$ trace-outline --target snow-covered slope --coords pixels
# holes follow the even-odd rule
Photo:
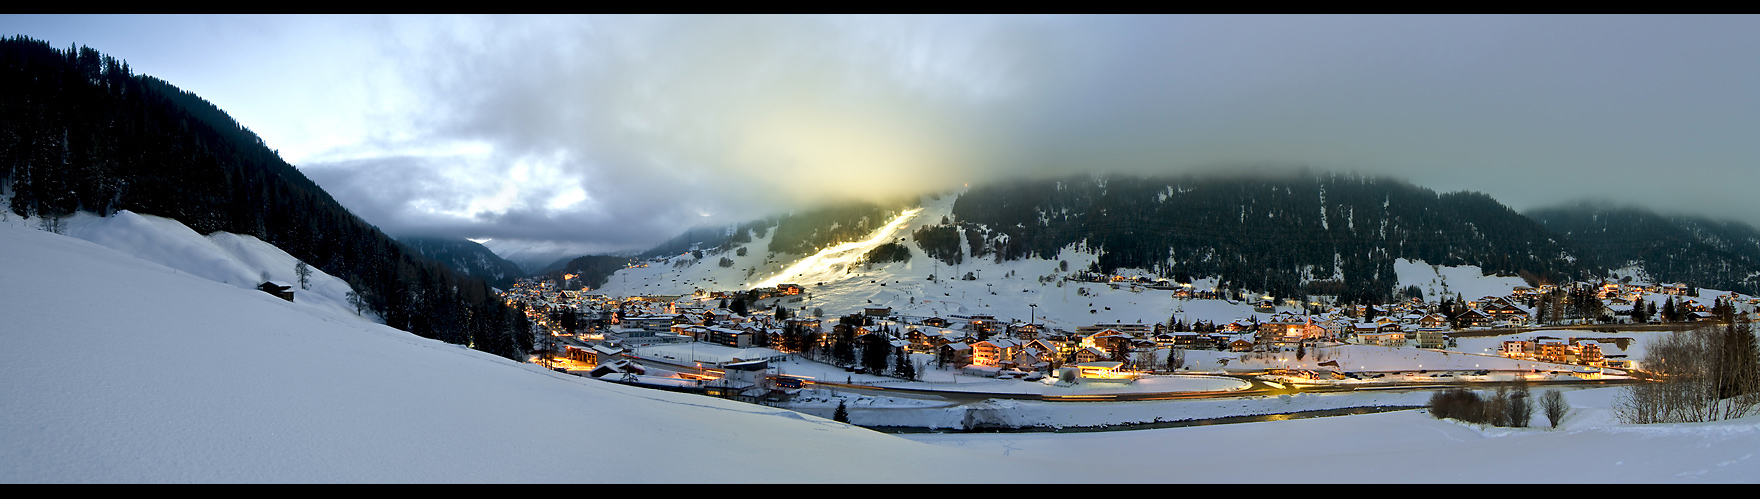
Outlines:
[[[219,232],[204,237],[176,220],[130,212],[125,210],[108,217],[99,217],[89,213],[79,213],[66,220],[65,234],[212,281],[254,291],[265,273],[275,283],[293,288],[295,303],[340,317],[355,317],[355,309],[347,303],[346,295],[353,290],[346,282],[312,266],[306,289],[299,287],[296,269],[299,260],[278,248],[255,237]]]
[[[1141,431],[1073,434],[968,434],[891,436],[779,409],[690,395],[638,389],[556,373],[358,320],[350,320],[78,240],[0,222],[0,405],[0,482],[739,482],[1137,483],[1148,482],[1739,482],[1760,482],[1760,416],[1722,423],[1634,426],[1614,424],[1608,412],[1610,388],[1567,393],[1576,410],[1560,429],[1484,429],[1435,419],[1416,412]],[[1078,407],[1089,413],[1155,409],[1154,405],[1098,403]],[[1262,405],[1266,402],[1220,401],[1219,405]],[[1268,461],[1279,468],[1273,475],[1257,464]]]
[[[641,482],[958,481],[971,469],[1005,477],[1019,466],[1044,467],[1051,463],[1015,460],[926,445],[784,410],[689,395],[638,389],[552,372],[378,325],[340,318],[209,278],[239,269],[192,273],[128,256],[89,242],[0,222],[0,316],[6,317],[0,375],[0,482]],[[962,462],[958,471],[937,463]],[[681,460],[715,465],[679,466]],[[198,247],[173,251],[199,255]]]
[[[1477,266],[1437,266],[1409,259],[1398,259],[1394,266],[1398,279],[1397,290],[1403,290],[1410,286],[1417,286],[1423,293],[1424,301],[1437,302],[1444,296],[1451,298],[1458,296],[1465,300],[1475,300],[1485,296],[1503,296],[1509,294],[1513,288],[1528,285],[1521,278],[1488,276]]]

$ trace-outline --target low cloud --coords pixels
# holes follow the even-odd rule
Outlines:
[[[735,223],[781,211],[846,199],[874,199],[953,188],[965,183],[1078,172],[1171,173],[1268,164],[1395,175],[1440,191],[1479,190],[1521,209],[1613,192],[1663,209],[1760,214],[1743,189],[1760,178],[1750,164],[1760,153],[1756,55],[1760,26],[1752,17],[1211,16],[546,17],[399,19],[379,46],[410,90],[406,142],[481,145],[473,154],[333,154],[300,167],[352,209],[389,231],[587,243],[621,250],[647,247],[694,225]]]

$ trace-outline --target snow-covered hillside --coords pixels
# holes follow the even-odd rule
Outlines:
[[[884,305],[901,314],[923,316],[989,314],[1003,320],[1036,321],[1067,330],[1096,323],[1164,323],[1177,314],[1184,321],[1204,320],[1220,323],[1270,315],[1253,309],[1253,301],[1236,303],[1218,300],[1174,300],[1170,291],[1135,288],[1124,282],[1115,290],[1111,284],[1063,281],[1088,267],[1098,256],[1075,247],[1065,248],[1056,260],[1033,258],[1009,261],[968,258],[953,267],[928,257],[908,235],[926,225],[936,225],[950,213],[957,194],[923,199],[922,210],[901,216],[898,223],[881,228],[862,243],[851,243],[814,256],[769,253],[770,234],[746,244],[747,254],[742,256],[733,251],[705,254],[700,262],[688,254],[617,272],[599,292],[623,296],[647,294],[690,295],[695,291],[737,290],[786,282],[804,285],[811,296],[786,305],[805,310],[821,308],[828,317],[858,312],[865,306]],[[1520,278],[1486,276],[1478,267],[1436,267],[1420,261],[1400,260],[1395,264],[1400,289],[1417,284],[1431,301],[1445,293],[1474,299],[1487,295],[1503,295],[1524,284]],[[909,262],[851,266],[848,260],[881,243],[902,241],[912,254]],[[1198,291],[1215,287],[1214,279],[1197,279],[1191,286]],[[1300,312],[1280,301],[1278,311]],[[718,265],[724,256],[733,262],[728,268]],[[969,273],[975,280],[962,280]]]
[[[933,463],[962,462],[998,477],[1023,464],[1048,465],[926,445],[784,410],[690,395],[639,389],[558,373],[366,322],[346,319],[213,279],[219,272],[192,273],[129,256],[88,242],[0,222],[0,316],[6,317],[0,371],[0,482],[599,482],[955,481],[965,474]],[[680,458],[721,462],[715,466],[677,466]],[[854,458],[886,466],[849,466]]]
[[[0,222],[0,387],[0,482],[710,482],[723,483],[846,482],[1022,483],[1265,482],[1575,482],[1760,482],[1760,416],[1723,423],[1638,426],[1614,425],[1607,409],[1612,389],[1567,392],[1576,409],[1560,429],[1486,429],[1433,419],[1417,411],[1290,421],[1105,433],[886,435],[785,410],[684,394],[638,389],[557,373],[320,310],[124,254],[86,241]],[[1153,410],[1155,406],[1096,402],[1078,409],[1091,414]],[[1014,404],[986,402],[992,411],[1016,411]],[[1277,403],[1231,401],[1218,406]]]
[[[352,290],[347,283],[312,266],[305,289],[299,286],[296,268],[299,260],[276,247],[254,237],[221,232],[203,236],[175,220],[125,211],[102,217],[82,212],[66,219],[66,234],[142,259],[210,280],[254,291],[264,275],[277,284],[293,287],[295,304],[324,311],[335,317],[356,317],[355,309],[346,300]]]

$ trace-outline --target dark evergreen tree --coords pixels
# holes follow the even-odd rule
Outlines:
[[[894,350],[886,334],[875,332],[861,336],[861,361],[863,366],[870,374],[883,374],[888,366],[889,355]]]
[[[914,364],[912,364],[907,351],[902,347],[897,347],[894,351],[894,355],[895,363],[893,371],[895,376],[908,380],[917,380],[917,375]]]

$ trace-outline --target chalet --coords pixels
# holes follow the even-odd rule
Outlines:
[[[1083,347],[1096,348],[1106,351],[1110,358],[1123,358],[1128,352],[1133,338],[1129,335],[1116,330],[1106,329],[1084,337],[1081,343]]]
[[[1230,350],[1234,352],[1247,352],[1252,350],[1254,343],[1241,339],[1236,339],[1230,342],[1229,341]]]
[[[1075,352],[1074,357],[1075,362],[1080,363],[1084,363],[1110,360],[1112,357],[1110,353],[1100,349],[1092,347],[1085,347]]]
[[[1449,326],[1449,322],[1446,316],[1437,313],[1433,313],[1424,316],[1417,321],[1418,325],[1423,328],[1444,328]]]
[[[588,376],[595,378],[600,378],[608,375],[621,374],[626,374],[641,375],[645,374],[645,369],[631,361],[627,359],[620,359],[602,364],[590,371]]]
[[[1382,321],[1378,321],[1376,330],[1381,333],[1400,332],[1405,331],[1405,328],[1398,322],[1390,320],[1384,320]]]
[[[1198,349],[1227,349],[1231,340],[1227,336],[1220,334],[1213,333],[1206,335],[1201,335],[1198,339],[1194,341],[1193,348]]]
[[[1157,346],[1162,348],[1174,346],[1175,338],[1174,333],[1167,333],[1165,332],[1156,334],[1153,339],[1157,345]]]
[[[947,365],[961,367],[971,364],[972,356],[972,351],[971,346],[965,343],[948,343],[937,347],[936,352],[938,361]]]
[[[1007,327],[1010,336],[1025,341],[1029,341],[1039,337],[1043,326],[1038,324],[1020,324],[1011,324]]]
[[[1025,344],[1023,348],[1031,348],[1049,352],[1060,355],[1067,352],[1073,352],[1075,348],[1073,344],[1066,342],[1043,338],[1033,340]]]
[[[265,281],[258,286],[257,289],[278,297],[290,302],[294,301],[294,294],[291,290],[291,286],[281,286],[271,282]]]
[[[1496,319],[1485,312],[1475,309],[1469,309],[1456,317],[1462,327],[1483,327],[1488,325]]]
[[[1020,353],[1022,344],[1012,339],[992,339],[971,344],[972,363],[976,365],[989,366],[999,366]]]
[[[984,314],[974,314],[969,319],[965,328],[966,330],[971,331],[983,336],[987,336],[995,331],[998,326],[998,322],[992,315]]]
[[[933,352],[934,348],[939,347],[942,343],[943,334],[940,328],[927,327],[909,328],[905,333],[904,338],[911,343],[911,350],[915,353],[920,353]]]
[[[1325,332],[1324,328],[1305,319],[1297,322],[1292,318],[1285,322],[1273,322],[1261,324],[1260,333],[1262,338],[1286,341],[1297,341],[1317,338],[1323,336]]]
[[[1380,332],[1380,325],[1372,322],[1364,322],[1360,323],[1352,323],[1352,334],[1360,339],[1366,335],[1373,335]]]
[[[863,312],[865,316],[876,317],[886,317],[892,315],[892,309],[888,306],[871,306],[869,307],[865,307]]]
[[[1019,353],[1002,364],[1011,365],[1017,368],[1032,371],[1041,371],[1052,365],[1060,363],[1061,357],[1054,351],[1048,351],[1029,343],[1021,348]]]

